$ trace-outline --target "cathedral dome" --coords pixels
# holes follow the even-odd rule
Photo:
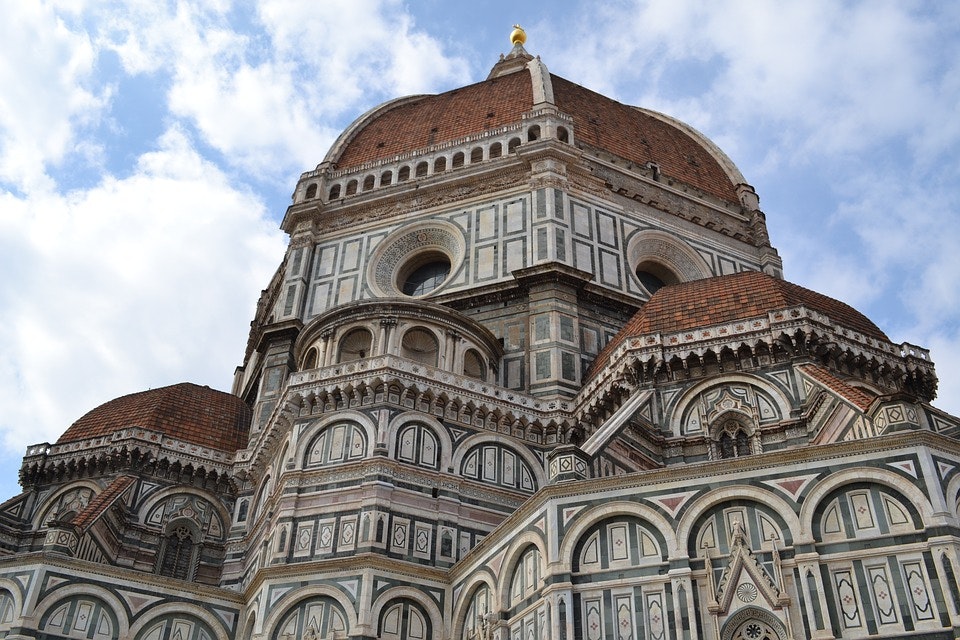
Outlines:
[[[132,394],[111,400],[90,411],[72,424],[56,443],[60,444],[109,435],[124,428],[138,427],[162,433],[168,437],[204,447],[232,452],[245,447],[251,418],[250,408],[238,397],[203,386],[190,383],[180,383],[174,385]]]
[[[889,342],[889,338],[869,319],[851,306],[822,294],[757,271],[748,271],[661,287],[627,323],[602,351],[584,379],[592,377],[615,349],[630,338],[659,333],[675,333],[765,316],[772,311],[802,306],[828,317],[835,323],[874,339]]]
[[[428,152],[440,146],[472,142],[485,136],[515,129],[519,132],[524,129],[524,117],[546,108],[553,108],[573,121],[573,145],[595,154],[614,157],[639,167],[656,167],[658,177],[687,185],[725,202],[739,203],[737,187],[746,181],[728,157],[707,138],[690,126],[657,112],[626,105],[548,72],[542,62],[515,48],[510,58],[500,61],[487,80],[439,94],[405,97],[382,104],[357,119],[338,139],[324,160],[341,172],[394,160],[403,155]]]

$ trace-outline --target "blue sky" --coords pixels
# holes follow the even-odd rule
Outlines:
[[[112,397],[186,380],[228,390],[234,368],[240,364],[256,299],[282,257],[285,240],[278,227],[299,174],[316,166],[338,133],[369,107],[399,95],[442,91],[483,79],[508,44],[510,26],[519,21],[528,31],[527,49],[559,75],[626,102],[666,112],[702,130],[724,149],[759,193],[774,245],[781,251],[787,279],[849,302],[872,318],[893,340],[930,348],[941,379],[938,407],[960,414],[960,4],[952,2],[729,1],[475,2],[356,0],[231,2],[66,0],[47,2],[25,0],[7,4],[0,27],[0,273],[0,461],[0,494],[17,494],[16,473],[26,444],[55,440],[77,417]]]

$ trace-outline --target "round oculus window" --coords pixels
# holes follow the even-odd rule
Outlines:
[[[440,286],[449,275],[451,268],[450,261],[444,256],[434,256],[424,263],[416,267],[405,276],[402,282],[398,283],[403,294],[408,296],[417,297],[429,294]]]
[[[647,271],[638,271],[636,275],[646,290],[652,295],[666,284],[663,280],[654,274]]]
[[[393,296],[400,295],[418,298],[434,294],[449,284],[462,263],[466,244],[462,230],[448,222],[437,220],[430,220],[408,226],[395,232],[382,241],[372,255],[368,267],[368,283],[375,296]]]

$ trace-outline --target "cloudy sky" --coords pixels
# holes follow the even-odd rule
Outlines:
[[[628,103],[660,110],[693,124],[724,148],[757,190],[788,279],[849,302],[872,318],[894,340],[930,347],[941,379],[939,408],[960,412],[960,2],[804,0],[793,2],[691,0],[576,2],[478,2],[362,0],[165,1],[147,0],[21,0],[5,3],[0,29],[0,422],[0,500],[17,493],[16,472],[26,444],[55,440],[75,418],[112,397],[186,380],[229,390],[234,368],[240,364],[256,300],[282,256],[285,236],[277,229],[299,174],[320,162],[335,136],[359,114],[393,96],[442,91],[481,80],[508,45],[510,26],[519,21],[528,31],[527,49],[559,75]]]

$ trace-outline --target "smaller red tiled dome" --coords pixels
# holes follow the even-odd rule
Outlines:
[[[174,385],[128,395],[110,401],[92,410],[73,423],[58,440],[58,444],[108,435],[121,429],[135,426],[164,433],[168,437],[222,451],[234,452],[245,447],[252,414],[249,406],[236,396],[192,383],[180,383]]]
[[[757,271],[748,271],[739,273],[702,279],[663,287],[652,296],[600,353],[584,379],[588,379],[598,372],[600,365],[617,346],[632,337],[660,333],[673,333],[764,316],[769,312],[801,305],[829,317],[833,322],[873,338],[889,342],[889,338],[870,320],[851,306],[822,294]]]

